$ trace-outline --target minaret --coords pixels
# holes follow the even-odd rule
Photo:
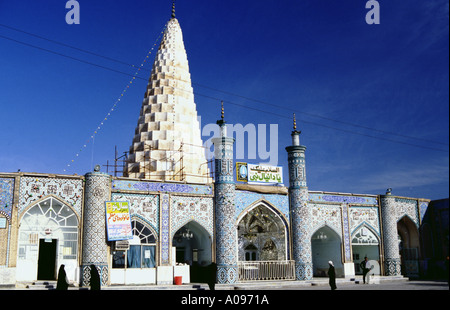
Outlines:
[[[184,45],[182,32],[178,21],[175,17],[175,4],[173,4],[171,18],[168,22],[155,59],[140,113],[124,176],[162,181],[183,181],[195,183],[210,183],[208,166],[201,137],[200,126],[197,118],[197,114],[186,51]]]
[[[306,147],[300,144],[300,133],[297,129],[295,114],[294,115],[294,126],[292,134],[292,146],[286,147],[288,154],[289,178],[289,191],[291,222],[293,250],[293,259],[295,260],[296,280],[308,280],[312,279],[313,273],[311,247],[311,239],[309,226],[311,215],[307,204],[309,197],[306,180],[305,165],[305,153]]]
[[[227,137],[226,126],[224,119],[223,101],[222,104],[221,120],[216,121],[220,128],[220,136],[213,139],[215,154],[215,212],[216,246],[217,282],[222,284],[227,283],[235,283],[238,279],[237,256],[237,238],[235,220],[235,187],[233,171],[233,150],[234,138]]]

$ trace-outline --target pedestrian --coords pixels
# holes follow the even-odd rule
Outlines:
[[[67,290],[69,285],[69,280],[68,282],[67,276],[65,270],[65,266],[66,265],[62,264],[59,269],[58,274],[57,285],[56,289],[59,290]]]
[[[90,268],[91,266],[90,274],[91,278],[90,279],[90,284],[91,290],[100,290],[101,287],[99,274],[97,269],[95,265],[91,263]]]
[[[328,262],[329,266],[328,274],[329,278],[329,284],[331,288],[331,290],[335,290],[337,289],[336,282],[336,277],[334,265],[332,261],[330,261]]]
[[[367,255],[362,262],[361,261],[360,266],[363,272],[363,284],[366,284],[366,276],[367,278],[367,285],[369,282],[369,277],[367,276],[371,268],[370,264],[367,257]]]

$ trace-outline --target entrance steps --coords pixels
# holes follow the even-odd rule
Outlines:
[[[26,288],[32,290],[54,290],[56,289],[57,281],[36,281],[26,285]]]
[[[369,283],[367,284],[377,284],[389,282],[394,281],[409,281],[409,278],[402,276],[403,275],[397,276],[387,276],[371,275],[369,281],[365,280]],[[356,284],[364,284],[363,277],[361,276],[357,276],[350,278],[349,281],[353,282]]]

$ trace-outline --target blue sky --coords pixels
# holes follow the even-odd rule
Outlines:
[[[307,147],[307,178],[309,190],[383,195],[389,186],[395,195],[433,199],[447,198],[449,194],[449,13],[447,0],[423,1],[379,0],[381,20],[379,25],[366,24],[366,0],[335,1],[331,0],[275,1],[269,0],[177,0],[176,13],[183,31],[198,112],[202,118],[202,124],[214,123],[220,116],[220,100],[225,101],[227,123],[278,125],[278,164],[287,168],[286,146],[291,144],[292,112],[296,112],[298,128],[302,131],[301,143]],[[67,25],[65,0],[19,1],[0,1],[0,172],[27,172],[85,174],[96,164],[103,165],[114,159],[114,145],[121,153],[129,150],[150,71],[141,70],[131,85],[129,76],[116,71],[134,75],[136,68],[51,42],[55,41],[129,64],[140,65],[150,51],[170,17],[172,1],[120,1],[80,0],[80,25]],[[94,138],[90,138],[128,85],[128,89]],[[150,70],[155,50],[143,68]],[[40,36],[48,40],[29,35],[25,32]],[[289,182],[285,172],[285,186]]]

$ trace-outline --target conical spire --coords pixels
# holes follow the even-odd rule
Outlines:
[[[184,45],[182,32],[177,18],[171,18],[168,23],[158,50],[142,105],[141,111],[130,152],[128,165],[124,176],[162,181],[168,181],[172,180],[199,183],[209,183],[209,173],[199,125],[186,52]]]

